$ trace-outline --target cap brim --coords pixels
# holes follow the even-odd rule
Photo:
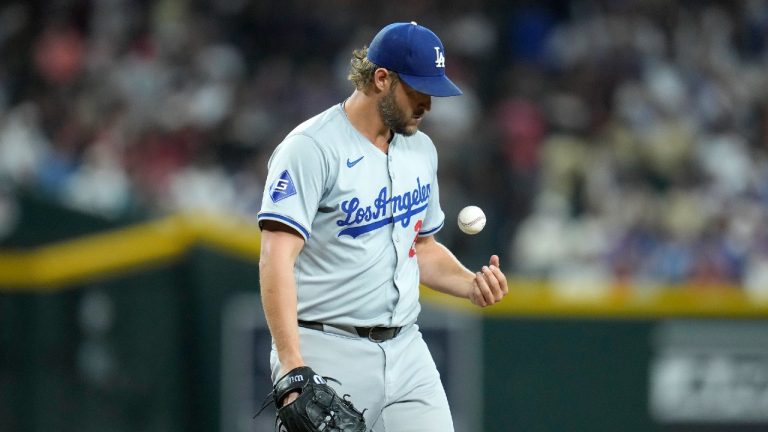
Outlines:
[[[420,92],[431,96],[440,97],[458,96],[464,94],[446,75],[436,76],[420,76],[398,73],[399,77],[410,87]]]

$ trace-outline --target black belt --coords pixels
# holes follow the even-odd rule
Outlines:
[[[340,331],[368,339],[373,342],[383,342],[395,338],[401,331],[403,327],[364,327],[340,326],[307,321],[299,320],[298,325],[305,328],[332,333],[340,334]]]

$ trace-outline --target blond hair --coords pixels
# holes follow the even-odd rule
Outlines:
[[[347,78],[354,83],[357,90],[365,90],[370,86],[373,81],[374,72],[380,67],[372,62],[367,57],[368,46],[363,46],[363,48],[354,50],[350,63],[350,70]],[[397,82],[399,77],[395,71],[389,71],[393,79],[393,84]]]

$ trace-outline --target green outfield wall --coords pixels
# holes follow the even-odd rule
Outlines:
[[[209,215],[179,215],[157,220],[106,220],[73,212],[31,197],[20,198],[20,223],[0,244],[0,431],[24,432],[51,431],[201,431],[256,430],[251,418],[222,422],[222,342],[225,305],[244,293],[258,293],[258,230],[248,221]],[[463,317],[475,317],[480,323],[479,361],[480,427],[485,431],[768,431],[768,339],[768,305],[753,301],[734,288],[669,287],[639,294],[625,288],[582,299],[563,296],[545,283],[511,280],[511,294],[502,304],[482,311],[423,290],[425,303]],[[442,354],[451,340],[431,341]],[[250,392],[265,394],[268,388],[253,388]]]

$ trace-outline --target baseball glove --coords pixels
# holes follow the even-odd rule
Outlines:
[[[348,399],[349,395],[340,396],[328,385],[326,379],[341,384],[332,378],[322,377],[308,367],[299,367],[292,370],[280,378],[274,386],[272,394],[274,402],[278,408],[276,423],[278,432],[367,432],[363,413],[357,410]],[[282,401],[290,392],[300,391],[299,397],[287,405],[280,407]]]

